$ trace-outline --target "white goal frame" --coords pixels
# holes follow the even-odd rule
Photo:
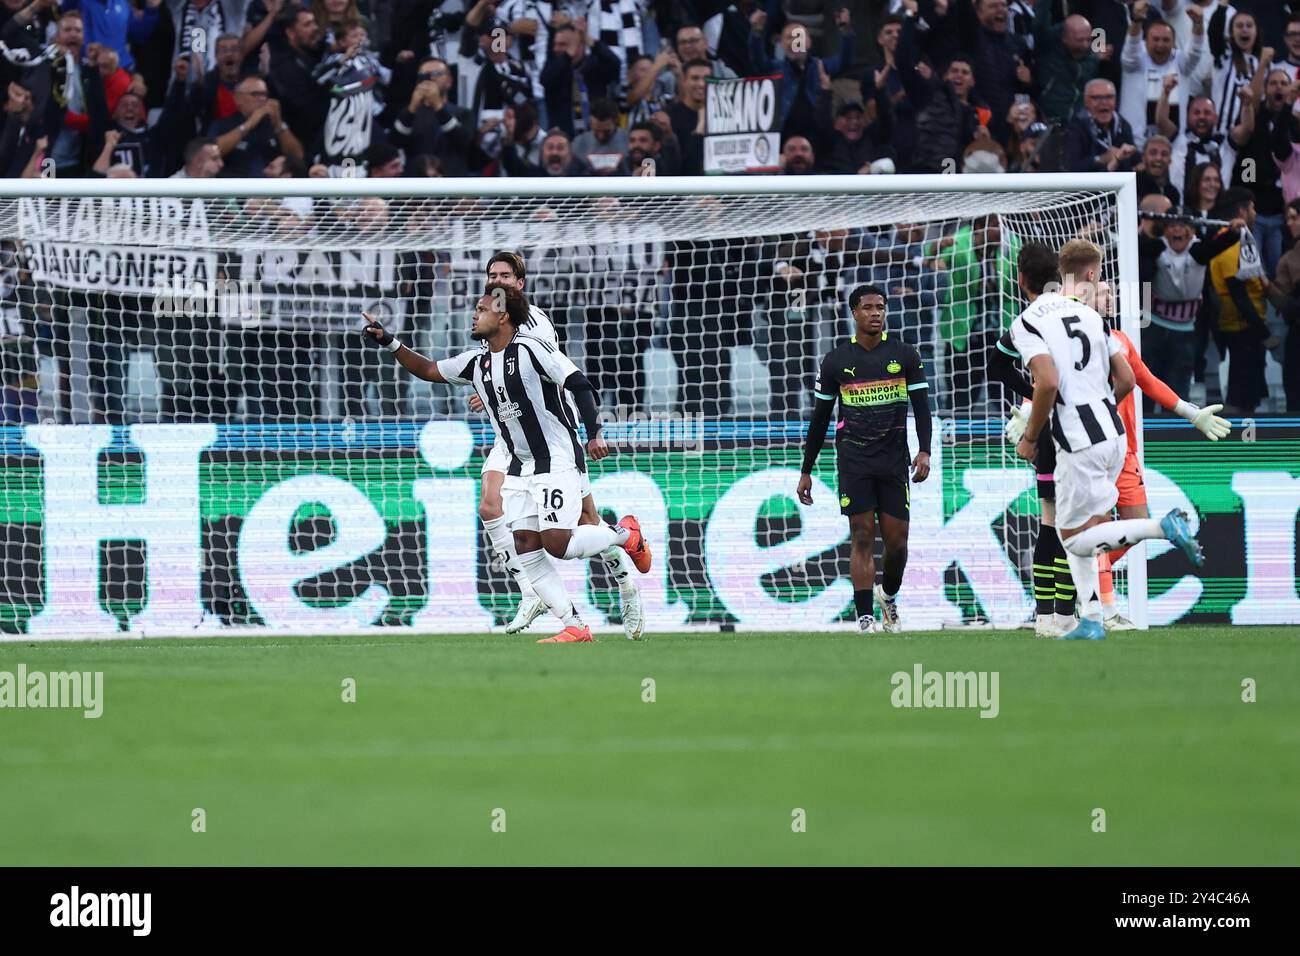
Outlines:
[[[1140,350],[1142,318],[1138,254],[1138,202],[1136,176],[1131,173],[1043,173],[1012,176],[989,174],[859,176],[720,176],[593,178],[424,178],[378,179],[356,178],[257,179],[21,179],[0,181],[0,198],[247,198],[251,197],[489,199],[600,197],[819,195],[867,197],[884,194],[1082,192],[1113,195],[1117,217],[1115,239],[1119,277],[1118,313],[1121,327]],[[1127,566],[1129,609],[1134,623],[1143,630],[1148,627],[1146,548],[1140,544],[1129,551]],[[1143,459],[1142,404],[1135,402],[1139,459]],[[263,629],[227,628],[223,634],[266,634]],[[178,626],[177,636],[195,636]],[[407,628],[386,628],[391,633]]]

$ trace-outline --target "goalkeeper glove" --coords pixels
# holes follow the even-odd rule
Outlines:
[[[1189,421],[1211,441],[1217,441],[1227,436],[1231,430],[1231,422],[1214,414],[1223,408],[1222,403],[1199,408],[1195,404],[1180,400],[1173,411]]]
[[[1004,428],[1005,437],[1013,446],[1018,444],[1024,434],[1029,422],[1029,416],[1024,405],[1011,405],[1012,413]]]

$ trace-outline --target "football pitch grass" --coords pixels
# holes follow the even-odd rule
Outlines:
[[[78,710],[0,709],[0,859],[10,865],[530,864],[1201,865],[1300,864],[1300,654],[1300,628],[1171,627],[1079,644],[1035,640],[1026,632],[967,632],[863,638],[850,633],[653,635],[638,644],[607,634],[596,645],[537,647],[532,636],[359,636],[0,644],[0,671],[103,671],[103,716],[86,720]],[[974,709],[894,708],[892,674],[925,671],[998,671],[998,714],[990,720]],[[1256,702],[1242,702],[1244,679],[1254,679]],[[343,701],[347,678],[355,681],[356,702]],[[194,810],[202,809],[205,832],[193,832]]]

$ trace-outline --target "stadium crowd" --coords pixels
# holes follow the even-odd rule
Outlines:
[[[1142,347],[1151,369],[1182,395],[1225,402],[1231,414],[1300,409],[1300,15],[1280,0],[825,0],[98,0],[1,0],[0,69],[7,94],[0,171],[7,177],[667,176],[703,173],[706,79],[780,75],[780,172],[785,175],[1134,170],[1145,211],[1176,217],[1142,223],[1141,278],[1151,288]],[[768,410],[797,416],[808,404],[814,353],[828,335],[807,311],[807,289],[837,335],[845,324],[841,290],[860,281],[883,282],[894,296],[891,321],[941,361],[954,409],[992,411],[1002,397],[985,394],[982,361],[1008,319],[998,293],[1014,254],[993,216],[945,230],[920,225],[786,237],[774,250],[740,242],[703,249],[670,243],[662,302],[618,337],[600,335],[590,323],[625,320],[618,315],[560,315],[556,325],[577,333],[607,401],[643,404],[647,375],[639,354],[658,340],[678,358],[677,399],[688,412],[732,414],[730,355],[734,345],[753,345],[770,372]],[[164,418],[229,417],[233,393],[247,417],[318,417],[301,341],[282,331],[260,331],[221,342],[251,368],[215,401],[192,354],[213,342],[168,345],[152,331]],[[0,289],[7,341],[31,337],[68,375],[68,294],[22,302],[22,266],[8,247]],[[114,327],[88,335],[95,420],[122,421],[129,335]],[[686,303],[731,299],[761,302],[767,319],[762,330],[703,328]],[[32,420],[33,368],[5,347],[4,420]],[[368,413],[365,376],[337,385],[336,413]],[[395,396],[379,394],[379,414],[404,412]],[[65,386],[54,415],[70,420]],[[413,269],[436,266],[436,249]],[[286,203],[285,217],[312,215]],[[1215,371],[1229,357],[1222,387]]]

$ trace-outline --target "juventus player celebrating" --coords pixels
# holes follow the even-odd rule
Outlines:
[[[804,506],[813,504],[811,473],[822,446],[837,398],[840,403],[836,445],[841,512],[849,518],[851,541],[851,572],[859,632],[876,632],[873,602],[879,602],[884,632],[893,633],[900,629],[896,600],[906,564],[910,505],[909,466],[906,424],[909,399],[916,421],[919,449],[910,466],[914,482],[924,481],[929,473],[931,419],[921,358],[915,348],[885,332],[886,297],[880,289],[866,284],[855,288],[848,297],[857,334],[825,355],[815,389],[816,404],[808,431],[797,494]],[[875,516],[878,511],[884,547],[883,586],[875,584]]]
[[[498,431],[498,438],[482,467],[480,493],[480,515],[495,555],[500,555],[507,566],[519,566],[513,555],[513,544],[504,513],[502,490],[510,460],[510,454]],[[640,593],[632,579],[627,556],[620,547],[610,547],[592,559],[593,565],[598,558],[619,587],[622,623],[627,637],[636,641],[642,636],[644,623]],[[487,281],[523,291],[526,278],[526,266],[522,256],[515,252],[499,251],[488,260]],[[548,608],[546,603],[540,599],[525,575],[516,578],[522,592],[522,600],[515,616],[505,629],[507,633],[516,633],[525,629]],[[557,333],[545,312],[529,303],[528,318],[521,331],[531,337],[546,343],[556,352],[560,352]],[[601,520],[593,499],[588,476],[584,467],[580,470],[582,512],[578,522],[583,525],[600,525]],[[485,410],[482,401],[477,394],[471,394],[470,405],[476,413]]]
[[[1125,333],[1113,328],[1110,333],[1118,342],[1134,373],[1137,389],[1165,409],[1185,418],[1210,440],[1217,441],[1231,433],[1231,423],[1215,414],[1224,406],[1217,404],[1201,408],[1180,398],[1170,387],[1150,371]],[[1063,247],[1058,258],[1066,295],[1077,288],[1081,300],[1093,306],[1107,319],[1112,315],[1109,287],[1101,280],[1102,254],[1092,242],[1072,240]],[[1118,411],[1127,433],[1125,462],[1117,481],[1117,513],[1120,518],[1149,518],[1148,501],[1138,454],[1135,397],[1132,393],[1119,402]],[[1129,549],[1125,547],[1098,554],[1099,590],[1106,630],[1132,630],[1134,625],[1120,614],[1114,593],[1112,568]]]
[[[560,633],[539,643],[591,643],[591,631],[581,620],[547,555],[564,559],[590,558],[615,545],[625,550],[641,573],[649,571],[652,556],[635,517],[626,515],[617,525],[579,525],[584,457],[562,393],[567,388],[574,395],[588,435],[587,453],[597,461],[609,452],[601,436],[595,389],[568,359],[549,344],[519,333],[529,320],[527,299],[518,289],[492,283],[475,307],[472,337],[488,346],[434,362],[405,347],[367,314],[364,332],[373,343],[387,347],[407,371],[429,382],[472,386],[486,407],[497,436],[504,441],[510,457],[503,489],[506,522],[513,532],[517,562],[508,568],[514,576],[525,575],[538,596],[565,625]]]
[[[1086,304],[1045,289],[1060,280],[1057,255],[1044,243],[1032,242],[1022,247],[1018,257],[1018,283],[1031,303],[1010,326],[1013,344],[1034,377],[1034,396],[1029,420],[1016,452],[1024,460],[1033,462],[1050,412],[1052,420],[1050,438],[1056,444],[1056,522],[1080,600],[1080,622],[1059,640],[1102,640],[1105,636],[1100,607],[1096,555],[1149,539],[1166,539],[1182,549],[1194,566],[1204,563],[1199,545],[1189,530],[1186,514],[1175,508],[1159,521],[1148,518],[1111,521],[1110,513],[1119,495],[1115,483],[1125,462],[1125,430],[1115,405],[1134,389],[1134,375],[1117,340],[1108,335],[1102,317]]]

